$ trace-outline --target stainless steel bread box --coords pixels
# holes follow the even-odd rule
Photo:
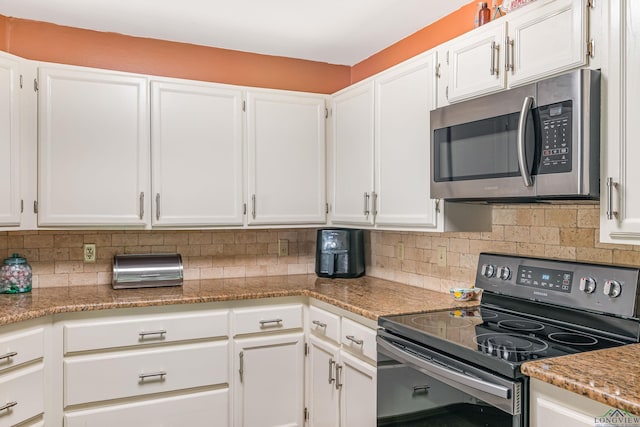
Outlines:
[[[113,273],[112,288],[117,289],[168,286],[177,286],[182,285],[183,279],[183,268],[182,259],[180,254],[127,254],[125,255],[115,255],[113,261]]]

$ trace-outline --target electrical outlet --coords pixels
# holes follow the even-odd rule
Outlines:
[[[278,239],[278,252],[279,256],[288,256],[289,254],[289,244],[288,240],[284,239]]]
[[[92,263],[96,261],[96,245],[94,244],[84,244],[83,246],[84,262]]]
[[[437,249],[437,265],[440,267],[446,267],[447,265],[447,248],[444,246],[438,246]]]
[[[396,257],[400,260],[404,260],[405,250],[404,243],[400,242],[397,246],[396,249]]]

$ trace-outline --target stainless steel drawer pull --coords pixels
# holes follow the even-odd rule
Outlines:
[[[358,345],[362,345],[363,344],[363,340],[355,338],[353,335],[346,335],[346,339],[349,340]]]
[[[9,352],[5,354],[0,356],[0,360],[3,360],[12,358],[16,356],[17,356],[18,353],[16,352]]]
[[[340,379],[342,371],[342,365],[336,364],[336,369],[335,367],[336,375],[335,386],[337,390],[341,389],[342,388],[342,384],[340,381]]]
[[[607,177],[606,183],[607,195],[607,201],[606,216],[607,220],[611,220],[618,217],[618,211],[613,209],[613,189],[618,189],[618,183],[614,182],[612,177]]]
[[[259,321],[260,325],[260,327],[266,327],[271,326],[269,327],[283,326],[281,325],[283,321],[282,319],[273,319],[271,320],[263,320]]]
[[[318,320],[314,320],[313,319],[312,324],[319,326],[321,328],[326,328],[327,326],[327,324]]]
[[[14,402],[9,402],[4,405],[0,407],[0,411],[8,410],[17,405],[19,403],[16,401],[12,401]]]
[[[139,336],[140,340],[143,340],[149,336],[157,336],[156,339],[164,339],[167,332],[165,329],[161,329],[163,330],[159,330],[145,331],[139,332]]]
[[[239,354],[239,375],[240,383],[243,383],[244,377],[244,354],[242,350]]]
[[[329,375],[328,380],[329,384],[331,384],[335,382],[335,378],[333,376],[333,369],[336,362],[331,358],[329,360]]]
[[[365,192],[364,193],[364,208],[363,213],[365,217],[368,217],[370,213],[369,204],[370,197],[369,193]]]
[[[139,374],[139,382],[143,382],[148,379],[155,378],[159,379],[160,381],[164,381],[167,374],[165,371],[159,371],[153,373]]]
[[[413,394],[427,394],[430,387],[431,386],[425,385],[421,385],[423,386],[414,386],[413,389]]]
[[[156,220],[159,220],[160,218],[160,194],[158,193],[156,193]]]

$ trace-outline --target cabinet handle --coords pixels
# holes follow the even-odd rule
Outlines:
[[[378,196],[376,192],[373,192],[371,193],[372,197],[372,203],[373,215],[376,216],[377,216],[378,212],[377,207],[378,200]]]
[[[413,389],[413,395],[421,393],[428,394],[428,392],[430,388],[430,386],[426,385],[423,385],[419,386],[414,386]]]
[[[499,57],[500,45],[499,45],[494,42],[492,42],[491,47],[491,62],[490,75],[495,75],[498,79],[499,77]]]
[[[9,352],[3,355],[0,355],[0,360],[3,360],[12,358],[16,356],[17,356],[18,353],[16,352]]]
[[[162,339],[166,338],[164,336],[167,332],[167,331],[163,329],[161,330],[145,331],[139,332],[139,340],[143,340],[149,336],[153,335],[157,335],[157,339]]]
[[[337,363],[332,359],[334,358],[330,358],[329,361],[329,373],[328,380],[329,384],[332,384],[335,380],[335,378],[333,376],[333,371],[334,365]]]
[[[157,377],[160,381],[164,381],[167,374],[165,371],[160,371],[151,373],[144,374],[144,373],[138,375],[139,381],[139,383],[143,383],[146,380],[151,378],[155,378]]]
[[[272,319],[270,320],[263,320],[259,321],[260,327],[262,328],[270,326],[270,327],[283,326],[281,325],[283,321],[282,319]],[[275,324],[271,326],[270,325],[270,324]]]
[[[618,183],[614,182],[612,177],[607,177],[606,183],[607,193],[607,205],[606,216],[608,220],[611,220],[618,217],[618,211],[613,211],[613,188],[618,189]]]
[[[369,193],[365,192],[364,195],[364,209],[363,214],[364,212],[365,217],[368,217],[370,213],[369,207],[369,203],[370,197]]]
[[[12,401],[14,402],[9,402],[4,405],[0,407],[0,411],[8,410],[17,405],[19,403],[16,401]]]
[[[342,371],[342,365],[336,364],[335,367],[335,373],[336,371],[335,380],[335,386],[337,390],[341,389],[343,384],[340,381],[340,379]]]
[[[239,378],[241,383],[243,383],[244,371],[244,354],[242,350],[239,354],[239,371],[238,369],[239,374]]]
[[[515,53],[514,40],[513,40],[508,37],[507,36],[506,46],[507,44],[505,63],[505,71],[513,71],[514,69],[514,61]]]
[[[351,341],[357,345],[361,345],[363,344],[363,340],[355,338],[353,335],[346,335],[346,339]]]
[[[327,326],[327,324],[318,320],[314,320],[313,319],[312,324],[319,326],[321,328],[326,328]]]
[[[252,196],[252,218],[255,219],[256,217],[256,196],[254,193]]]
[[[157,193],[155,203],[156,201],[156,220],[159,220],[160,218],[160,195],[161,194]]]
[[[144,216],[144,192],[141,192],[139,196],[139,219],[141,219],[142,220]]]
[[[441,63],[438,63],[436,66],[435,77],[437,78],[441,78]]]

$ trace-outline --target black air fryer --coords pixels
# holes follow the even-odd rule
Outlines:
[[[321,277],[342,278],[355,278],[363,275],[365,271],[363,231],[358,229],[322,229],[317,231],[316,252],[316,274]]]

